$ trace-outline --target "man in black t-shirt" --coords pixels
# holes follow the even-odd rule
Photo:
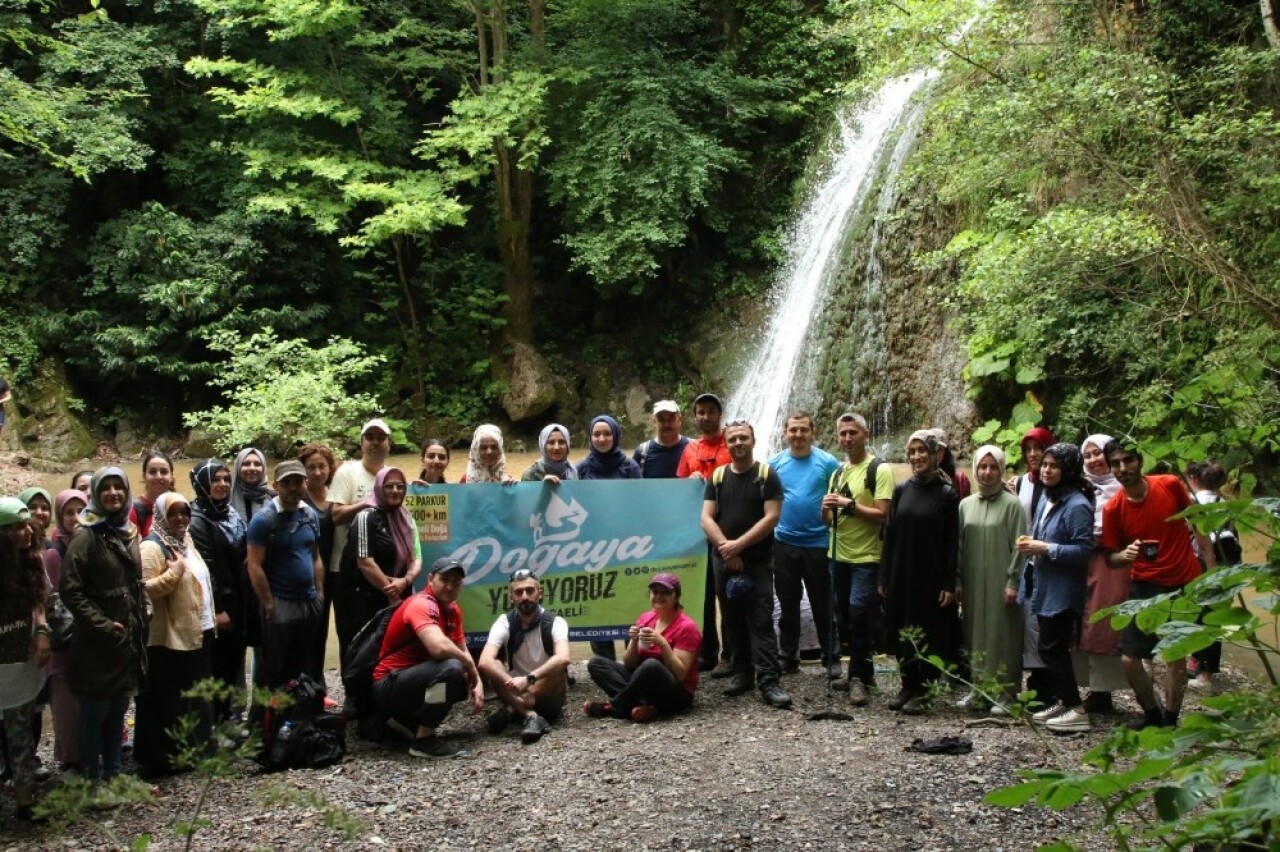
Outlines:
[[[701,524],[711,545],[716,591],[721,606],[723,635],[735,670],[725,694],[732,697],[750,691],[758,674],[761,697],[766,704],[783,709],[791,707],[791,698],[780,686],[781,669],[773,623],[773,531],[781,515],[783,489],[775,472],[754,460],[755,437],[752,425],[735,421],[724,428],[725,440],[731,461],[715,470],[705,488]]]

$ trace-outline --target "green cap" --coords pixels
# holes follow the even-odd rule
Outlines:
[[[27,522],[30,518],[30,512],[28,508],[18,497],[0,497],[0,526],[7,526],[22,522]]]

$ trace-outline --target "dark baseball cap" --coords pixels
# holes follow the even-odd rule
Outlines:
[[[716,395],[709,392],[704,392],[696,397],[693,404],[696,406],[700,403],[709,402],[714,403],[718,410],[723,411],[723,401]]]
[[[433,564],[430,571],[431,574],[444,573],[454,570],[459,571],[464,578],[466,574],[465,566],[459,561],[451,557],[439,557]]]

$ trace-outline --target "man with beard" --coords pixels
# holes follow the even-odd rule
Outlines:
[[[721,424],[723,408],[721,399],[712,393],[704,392],[694,399],[694,414],[700,437],[689,441],[679,462],[676,473],[677,477],[685,478],[693,477],[708,481],[716,468],[731,461]],[[721,656],[721,643],[717,628],[715,585],[714,573],[709,552],[707,564],[702,627],[703,639],[699,655],[698,671],[710,671],[713,678],[730,677],[734,671],[726,653],[717,668],[717,658]]]
[[[447,758],[465,756],[467,750],[438,736],[438,728],[454,704],[468,699],[474,713],[483,711],[484,687],[478,671],[466,647],[462,610],[456,602],[467,570],[459,561],[443,556],[433,564],[426,587],[395,610],[388,623],[373,676],[373,695],[378,707],[389,719],[389,726],[412,734],[409,756],[421,758]]]
[[[716,581],[713,588],[720,600],[725,638],[735,673],[724,694],[732,697],[751,691],[758,676],[761,698],[765,704],[782,709],[791,707],[791,697],[779,686],[781,671],[773,622],[773,531],[782,512],[783,490],[776,473],[754,459],[755,437],[753,427],[745,422],[733,422],[724,430],[732,462],[713,473],[705,488],[701,524],[711,546]]]
[[[1191,546],[1193,534],[1208,568],[1214,567],[1212,546],[1206,537],[1175,516],[1195,502],[1180,478],[1170,475],[1142,476],[1143,455],[1135,445],[1113,439],[1102,450],[1121,488],[1104,507],[1100,547],[1109,553],[1108,562],[1115,569],[1129,569],[1131,578],[1130,599],[1147,599],[1170,592],[1176,592],[1201,573],[1201,564]],[[1182,659],[1166,661],[1163,710],[1155,693],[1152,679],[1143,662],[1152,658],[1159,637],[1141,630],[1135,618],[1121,633],[1120,646],[1123,667],[1145,716],[1131,726],[1176,726],[1185,688],[1186,670]]]
[[[539,579],[529,569],[519,569],[511,575],[509,593],[513,608],[494,622],[478,664],[479,671],[488,679],[503,705],[487,719],[489,733],[499,734],[513,721],[522,720],[521,741],[527,744],[535,742],[551,729],[551,721],[558,719],[565,703],[568,683],[567,671],[571,661],[567,622],[561,617],[545,611],[541,606],[542,592]]]

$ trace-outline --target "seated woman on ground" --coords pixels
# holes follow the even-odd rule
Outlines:
[[[503,438],[500,428],[491,424],[483,424],[475,429],[469,453],[467,469],[461,481],[468,484],[483,483],[498,483],[507,484],[515,481],[507,472],[505,468],[506,461],[503,446]]]
[[[654,575],[649,585],[650,610],[642,614],[629,629],[629,639],[621,662],[597,656],[588,661],[588,671],[592,679],[610,698],[606,702],[586,701],[583,712],[592,717],[630,718],[637,723],[647,723],[662,715],[669,715],[687,710],[692,706],[698,682],[696,659],[703,638],[698,626],[684,611],[680,602],[681,584],[677,576],[669,573]]]
[[[445,472],[450,462],[450,451],[448,447],[442,440],[435,438],[429,438],[421,445],[421,458],[422,468],[417,479],[413,484],[424,485],[445,484]]]
[[[530,482],[542,481],[554,486],[559,484],[561,480],[578,480],[578,473],[568,459],[570,444],[570,434],[567,428],[557,423],[551,423],[542,429],[538,438],[540,457],[521,477],[521,481]]]

